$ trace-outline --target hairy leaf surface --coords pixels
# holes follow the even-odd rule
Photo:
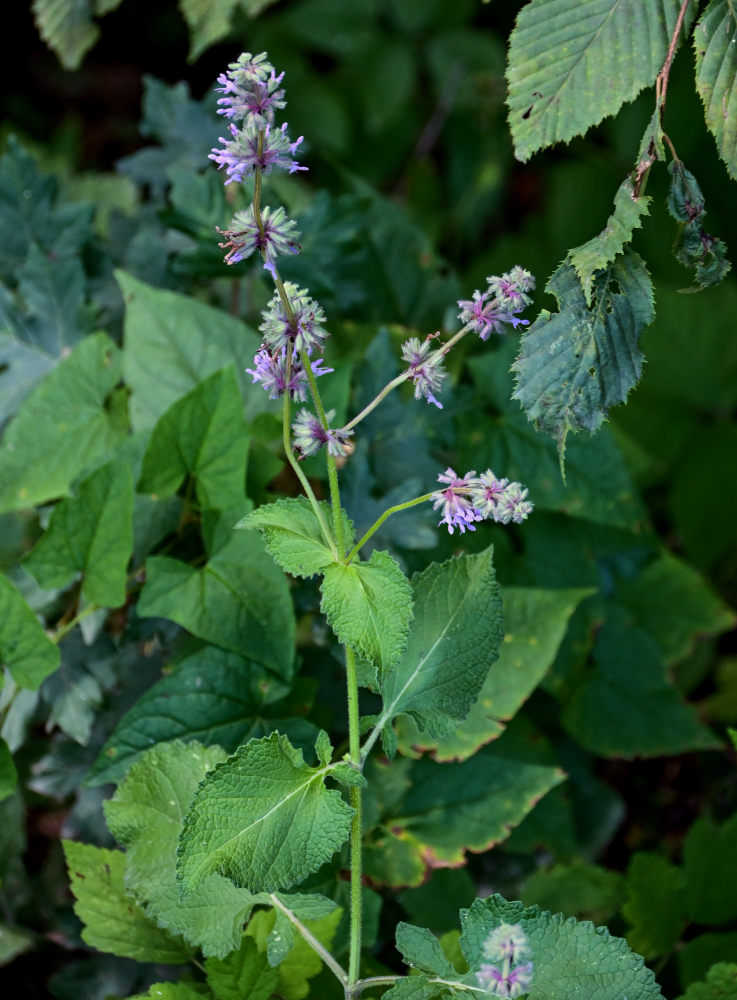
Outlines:
[[[704,106],[706,122],[716,141],[718,150],[732,178],[737,180],[737,40],[737,13],[731,0],[710,0],[694,30],[693,37],[696,66],[696,87]]]
[[[726,247],[720,239],[712,236],[703,229],[705,206],[703,195],[696,179],[677,159],[670,164],[671,182],[667,204],[670,213],[679,224],[679,232],[675,247],[675,256],[680,263],[695,270],[696,290],[718,284],[732,267],[726,256]],[[737,109],[737,98],[734,105]]]
[[[302,577],[308,577],[320,572],[336,560],[328,546],[310,502],[306,497],[279,499],[273,503],[262,505],[244,517],[235,527],[244,529],[255,528],[262,532],[267,549],[275,560],[287,573]],[[353,525],[342,511],[343,536],[345,545],[351,544],[353,537]],[[328,503],[320,504],[327,525],[332,526],[332,513]]]
[[[278,991],[279,973],[276,969],[271,968],[266,955],[260,952],[252,937],[244,936],[235,949],[228,955],[217,958],[208,958],[204,965],[208,984],[212,990],[216,1000],[265,1000]]]

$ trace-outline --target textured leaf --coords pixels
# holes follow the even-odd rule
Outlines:
[[[403,956],[405,963],[411,967],[447,978],[454,977],[456,971],[446,957],[439,941],[429,930],[401,922],[397,925],[396,934],[396,940],[397,948]]]
[[[568,259],[574,268],[583,288],[587,306],[592,305],[592,288],[595,273],[613,262],[631,240],[634,229],[640,228],[642,216],[648,214],[650,198],[646,196],[634,197],[634,191],[631,179],[627,177],[621,184],[614,198],[614,211],[610,216],[604,229],[600,234],[581,245],[571,249],[568,254]]]
[[[368,563],[355,561],[348,565],[334,563],[326,568],[321,587],[321,609],[340,642],[350,646],[361,655],[368,659],[382,672],[386,672],[398,659],[406,645],[409,624],[413,614],[411,585],[394,559],[386,552],[374,551]]]
[[[718,925],[737,918],[737,872],[734,865],[734,859],[737,852],[737,816],[733,816],[730,820],[718,826],[704,818],[698,818],[691,828],[684,844],[683,859],[687,885],[688,912],[692,920],[699,924]]]
[[[603,924],[610,920],[619,910],[623,894],[623,875],[596,865],[578,862],[572,865],[557,865],[548,871],[538,871],[532,874],[525,884],[522,893],[524,905],[533,905],[579,919],[591,920],[594,924]],[[630,940],[633,950],[638,950]]]
[[[125,603],[126,587],[126,571],[133,545],[132,524],[133,502],[133,483],[130,467],[123,463],[109,463],[97,470],[79,484],[74,496],[62,501],[55,507],[47,530],[24,560],[24,567],[35,576],[41,586],[47,588],[61,588],[67,586],[78,573],[83,575],[81,594],[85,603],[114,608]]]
[[[139,614],[144,617],[157,616],[169,618],[200,638],[238,654],[247,651],[249,657],[283,679],[289,679],[293,673],[295,629],[294,613],[286,579],[265,551],[259,538],[251,532],[232,532],[227,544],[210,559],[204,568],[196,569],[185,563],[165,557],[152,557],[147,562],[147,579],[138,604]]]
[[[256,528],[262,532],[267,549],[278,564],[287,572],[295,576],[308,577],[320,572],[334,561],[334,557],[323,535],[312,507],[306,496],[279,500],[273,503],[262,505],[244,517],[235,527],[244,529]],[[343,526],[344,544],[351,544],[353,537],[353,526],[343,511]],[[332,515],[329,506],[322,502],[321,507],[327,524],[332,526]]]
[[[631,926],[626,936],[632,948],[648,960],[671,953],[680,938],[687,921],[686,902],[686,879],[683,871],[658,854],[639,852],[632,856],[626,873],[626,899],[622,908],[622,914]]]
[[[267,957],[259,952],[256,944],[251,937],[245,936],[231,953],[218,958],[208,958],[204,965],[208,984],[212,990],[216,1000],[268,1000],[269,996],[277,992],[279,977],[278,971],[270,967]]]
[[[731,0],[711,0],[693,31],[696,68],[696,87],[704,106],[706,122],[716,141],[719,153],[733,179],[737,179],[737,50],[737,15]]]
[[[218,747],[205,748],[200,744],[174,742],[153,747],[134,765],[105,808],[107,823],[116,840],[126,848],[126,889],[133,895],[148,917],[172,934],[180,935],[191,945],[201,949],[204,954],[223,957],[239,946],[244,925],[254,905],[262,900],[217,874],[209,874],[195,891],[180,899],[176,879],[177,846],[185,813],[199,784],[225,754]]]
[[[187,656],[174,666],[172,672],[153,685],[122,718],[103,748],[87,779],[87,784],[96,785],[119,781],[130,766],[155,743],[159,744],[177,739],[185,741],[198,740],[207,746],[220,745],[228,752],[233,752],[242,744],[276,730],[286,735],[295,746],[307,750],[314,746],[317,727],[303,718],[289,718],[291,700],[280,701],[288,692],[288,688],[260,665],[242,656],[211,646]]]
[[[702,933],[681,946],[677,954],[677,964],[679,980],[684,986],[706,977],[711,967],[718,963],[731,963],[737,951],[737,931],[722,933]]]
[[[233,368],[229,367],[201,380],[197,386],[171,406],[157,422],[145,453],[138,491],[165,496],[175,494],[188,474],[195,478],[197,499],[203,508],[224,509],[237,506],[244,499],[248,437],[243,415],[243,403]]]
[[[152,426],[174,402],[197,385],[201,379],[234,362],[243,390],[252,382],[246,371],[261,343],[257,334],[228,314],[189,297],[163,289],[154,288],[122,272],[117,272],[116,276],[126,303],[123,363],[126,383],[131,390],[130,411],[134,431]],[[245,394],[247,419],[268,408],[265,392],[250,391]]]
[[[0,512],[30,507],[65,494],[74,478],[111,452],[126,431],[124,415],[111,406],[107,398],[120,378],[119,351],[103,333],[84,338],[69,356],[45,377],[29,394],[5,433],[0,451]]]
[[[435,738],[444,736],[463,720],[477,697],[487,673],[497,657],[503,633],[501,600],[492,562],[492,547],[477,555],[463,556],[440,565],[434,564],[412,579],[416,615],[407,646],[398,663],[380,678],[383,707],[376,726],[385,730],[399,714],[410,714],[420,728]]]
[[[177,982],[165,982],[152,984],[146,994],[137,994],[133,997],[128,998],[128,1000],[211,1000],[212,994],[208,993],[203,993],[200,987],[196,988],[185,980],[181,980]]]
[[[17,773],[11,752],[5,740],[0,737],[0,801],[2,801],[12,794],[17,784]]]
[[[251,741],[210,773],[197,791],[185,819],[180,843],[177,870],[181,888],[189,894],[212,872],[218,872],[255,892],[271,892],[297,884],[327,861],[347,838],[353,812],[337,791],[325,789],[324,781],[334,765],[312,768],[304,763],[301,751],[295,750],[284,736],[274,733],[270,737]]]
[[[56,54],[63,67],[68,70],[78,69],[84,56],[96,44],[100,31],[91,19],[90,0],[33,0],[32,9],[37,28],[44,41]]]
[[[618,111],[623,103],[633,100],[642,89],[653,84],[665,58],[680,6],[677,0],[531,0],[520,12],[510,39],[507,74],[509,86],[509,121],[517,157],[525,162],[536,150],[560,141],[567,141]]]
[[[149,920],[124,889],[125,857],[121,852],[68,841],[62,841],[70,878],[71,888],[76,900],[74,910],[84,925],[81,938],[89,945],[101,951],[143,962],[160,962],[170,964],[180,964],[189,960],[192,952],[182,941],[159,928]]]
[[[681,162],[676,160],[669,167],[672,176],[668,199],[669,212],[679,224],[679,232],[674,250],[676,259],[685,266],[694,268],[696,287],[693,291],[718,284],[730,270],[731,264],[726,258],[726,247],[721,240],[707,233],[702,225],[705,214],[704,199],[696,178],[684,166]],[[737,109],[737,98],[734,105]]]
[[[707,974],[705,982],[691,983],[683,996],[677,1000],[732,1000],[737,994],[737,964],[724,962],[719,962],[711,968]]]
[[[555,437],[562,454],[568,430],[597,431],[611,407],[625,400],[641,374],[642,354],[638,345],[640,334],[654,317],[651,281],[641,260],[633,251],[626,251],[593,280],[593,306],[589,309],[580,283],[571,265],[564,264],[556,270],[546,287],[558,300],[562,311],[552,315],[544,310],[522,337],[519,355],[513,366],[518,378],[514,397],[520,401],[528,417],[539,428]]]
[[[19,290],[25,301],[37,338],[49,349],[58,354],[66,347],[70,347],[80,339],[84,332],[80,324],[80,315],[85,297],[86,281],[81,261],[74,256],[58,259],[51,255],[43,253],[36,244],[31,244],[26,262],[18,274]]]
[[[36,690],[45,678],[55,671],[60,661],[59,648],[50,641],[38,620],[19,592],[7,578],[0,574],[0,660],[7,666],[14,681],[19,687]]]
[[[274,967],[280,965],[292,951],[299,937],[293,922],[284,910],[275,906],[274,911],[274,925],[267,938],[267,952],[269,964]],[[290,912],[295,917],[303,924],[318,920],[331,914],[337,909],[336,901],[317,894],[313,895],[297,894],[295,895],[282,895],[280,899]]]

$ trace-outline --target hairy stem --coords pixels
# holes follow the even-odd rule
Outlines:
[[[350,787],[350,803],[354,811],[351,827],[350,854],[351,858],[350,909],[350,945],[348,986],[352,996],[352,988],[359,980],[362,937],[362,789],[358,787]],[[351,762],[360,769],[361,765],[360,724],[356,659],[353,649],[346,645],[346,658],[349,734],[349,750]]]
[[[270,894],[270,899],[274,907],[282,912],[290,921],[304,939],[336,976],[344,987],[348,984],[348,975],[339,963],[333,956],[309,930],[290,909],[283,904],[275,894]]]
[[[362,547],[368,540],[381,526],[391,515],[402,510],[410,508],[431,499],[433,493],[428,493],[419,497],[391,507],[386,510],[382,514],[366,532],[345,558],[345,565],[350,563]]]

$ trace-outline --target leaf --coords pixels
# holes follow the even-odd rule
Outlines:
[[[201,379],[234,362],[243,391],[250,385],[250,377],[245,373],[260,345],[257,334],[230,315],[187,296],[152,287],[123,272],[115,273],[126,303],[123,364],[126,382],[131,392],[130,407],[131,421],[134,431],[153,426],[175,401],[197,386]],[[267,408],[266,393],[250,391],[245,394],[247,419]]]
[[[433,564],[412,580],[416,615],[407,646],[398,663],[379,679],[383,706],[376,728],[385,729],[400,714],[411,715],[420,729],[437,738],[446,735],[465,718],[478,695],[487,673],[497,657],[503,635],[502,606],[492,562],[493,549],[489,547],[485,552],[475,555],[465,555],[442,564]]]
[[[737,816],[733,816],[727,822],[717,825],[704,818],[699,818],[692,826],[684,844],[683,861],[687,883],[686,887],[689,917],[695,922],[715,926],[737,918],[737,874],[734,868],[733,860],[737,851]]]
[[[437,761],[466,760],[483,745],[498,737],[504,730],[503,722],[511,719],[541,681],[555,657],[571,616],[579,602],[592,592],[585,590],[539,590],[531,588],[504,588],[502,592],[505,626],[504,639],[499,650],[499,657],[487,674],[479,695],[466,716],[449,734],[434,740],[428,734],[411,732],[412,727],[400,726],[400,747],[405,753],[407,746],[424,751],[430,750]]]
[[[596,431],[612,406],[624,401],[640,376],[643,357],[638,345],[640,334],[654,317],[652,286],[644,264],[634,252],[627,250],[594,279],[592,309],[588,308],[582,287],[571,265],[564,264],[556,270],[546,287],[558,300],[561,310],[553,315],[544,310],[522,337],[518,358],[513,365],[518,384],[513,394],[537,428],[554,436],[562,456],[568,431]]]
[[[716,964],[731,963],[737,951],[737,931],[723,933],[703,933],[683,945],[677,954],[677,964],[679,980],[685,986],[695,981],[706,977],[711,967]]]
[[[321,586],[322,599],[320,607],[340,642],[350,646],[373,663],[382,672],[387,671],[398,659],[406,644],[409,625],[413,615],[411,586],[395,560],[386,552],[374,551],[368,563],[355,561],[348,565],[333,563],[326,568]]]
[[[705,982],[694,983],[690,984],[687,990],[678,1000],[729,1000],[737,995],[737,964],[724,962],[719,962],[712,967],[707,974]]]
[[[206,748],[197,743],[174,742],[153,747],[134,765],[105,808],[106,820],[113,835],[126,849],[126,890],[133,895],[148,917],[172,934],[181,935],[188,944],[201,949],[204,955],[224,957],[239,946],[244,925],[256,903],[265,901],[234,885],[219,874],[209,874],[194,892],[180,899],[176,879],[177,846],[185,813],[199,784],[225,754],[219,747]]]
[[[78,70],[84,56],[94,45],[101,32],[91,19],[90,0],[33,0],[32,9],[36,26],[43,40],[56,54],[65,70]]]
[[[288,693],[288,688],[263,667],[246,657],[211,646],[207,646],[172,665],[173,670],[152,686],[122,718],[102,749],[87,778],[87,784],[96,785],[120,780],[130,766],[155,743],[160,744],[178,739],[185,741],[197,740],[207,746],[220,745],[229,753],[242,744],[276,730],[287,736],[294,745],[306,750],[314,745],[317,728],[304,718],[288,718],[290,703],[277,701]]]
[[[225,510],[242,502],[245,494],[246,461],[249,441],[243,414],[243,403],[233,367],[229,367],[204,378],[189,392],[172,405],[157,422],[145,453],[138,488],[140,492],[169,496],[175,494],[188,474],[195,478],[197,499],[202,507]]]
[[[215,958],[208,958],[205,965],[207,980],[216,1000],[242,1000],[246,997],[250,1000],[266,1000],[278,990],[279,974],[277,970],[271,968],[265,955],[260,953],[252,937],[244,936],[236,948],[230,954]]]
[[[309,577],[319,573],[335,561],[335,556],[328,546],[309,500],[305,496],[278,500],[259,507],[244,517],[235,527],[245,529],[256,528],[262,533],[267,550],[282,569],[295,576]],[[353,527],[346,514],[342,510],[344,543],[350,545],[353,538]],[[327,524],[332,525],[332,513],[327,503],[320,503]]]
[[[190,49],[187,61],[193,62],[208,48],[223,38],[229,31],[234,10],[240,4],[240,0],[180,0],[179,7],[188,25],[190,36]]]
[[[19,592],[7,578],[0,574],[0,659],[8,668],[16,684],[20,687],[35,691],[46,677],[56,670],[60,661],[59,648],[50,641],[38,620]]]
[[[531,0],[520,12],[510,38],[507,69],[509,120],[517,158],[525,162],[537,150],[583,133],[606,117],[615,114],[623,103],[633,100],[643,88],[652,85],[665,59],[680,5],[675,0],[584,0]]]
[[[85,603],[115,608],[124,604],[126,595],[126,571],[133,545],[132,523],[133,503],[133,484],[131,470],[127,464],[110,462],[97,470],[79,484],[74,496],[62,501],[54,508],[47,530],[23,561],[24,567],[35,576],[41,586],[48,589],[65,587],[80,573],[83,577],[81,593]]]
[[[145,994],[137,994],[127,1000],[211,1000],[212,994],[204,992],[198,983],[196,987],[185,980],[181,980],[177,982],[164,982],[152,984]],[[89,978],[85,977],[85,985]]]
[[[274,966],[280,965],[292,951],[299,937],[294,923],[284,909],[274,906],[274,925],[267,938],[267,950],[269,965]],[[280,900],[282,905],[287,907],[292,916],[297,918],[302,924],[319,920],[335,912],[338,903],[321,895],[294,894],[296,895],[281,895]]]
[[[83,267],[77,256],[69,256],[58,259],[52,255],[41,251],[37,244],[33,243],[29,249],[28,258],[18,273],[18,288],[25,301],[35,333],[34,339],[56,355],[77,342],[85,332],[80,323],[80,314],[85,300],[86,280]]]
[[[732,0],[710,0],[693,32],[696,72],[696,88],[704,106],[706,122],[716,141],[719,153],[733,179],[737,179],[737,54],[735,40],[737,33],[737,20]]]
[[[284,890],[302,881],[329,859],[348,837],[353,810],[343,800],[338,791],[325,789],[324,780],[331,772],[333,765],[312,768],[304,763],[302,752],[293,748],[286,737],[274,733],[268,737],[250,742],[210,772],[196,793],[185,819],[179,849],[177,871],[180,886],[185,894],[193,892],[211,872],[217,872],[255,892]]]
[[[685,266],[694,268],[697,287],[689,290],[694,291],[718,284],[732,267],[726,256],[726,247],[721,240],[707,233],[702,224],[705,214],[704,199],[696,179],[679,160],[674,160],[669,167],[672,177],[667,204],[669,211],[679,224],[679,232],[674,250],[676,259]]]
[[[125,856],[120,852],[64,840],[62,844],[70,877],[71,888],[76,900],[74,907],[75,912],[84,925],[81,938],[90,946],[107,953],[146,962],[160,962],[168,964],[179,964],[189,961],[192,953],[182,941],[160,929],[149,919],[126,892],[124,886]]]
[[[17,956],[34,948],[36,942],[33,934],[14,927],[0,924],[0,966],[8,964]]]
[[[590,920],[599,925],[610,920],[619,910],[623,894],[623,877],[620,873],[608,870],[597,865],[578,862],[571,865],[555,865],[551,870],[534,872],[527,880],[522,891],[522,898],[525,905],[534,905],[580,919]]]
[[[139,600],[138,611],[142,617],[160,616],[171,619],[196,636],[239,655],[244,653],[280,678],[288,680],[293,674],[295,631],[294,613],[286,579],[265,551],[259,538],[250,532],[232,532],[228,541],[201,570],[168,557],[154,557],[147,560],[147,579]]]
[[[414,926],[401,921],[397,926],[396,933],[396,940],[397,948],[403,956],[405,962],[408,966],[444,977],[454,977],[456,971],[447,959],[437,938],[427,929]]]
[[[65,494],[73,480],[86,469],[94,467],[102,457],[111,453],[126,431],[125,419],[108,398],[120,378],[119,351],[103,333],[86,336],[71,353],[31,391],[5,433],[0,451],[0,512],[30,507]]]
[[[631,179],[627,176],[615,194],[614,211],[610,216],[604,229],[599,235],[578,246],[571,249],[568,254],[568,262],[572,264],[581,283],[588,307],[592,305],[592,289],[595,273],[613,262],[631,240],[635,228],[640,228],[642,216],[648,214],[650,198],[646,196],[635,197]]]
[[[0,801],[4,800],[12,794],[17,784],[17,773],[11,752],[6,741],[0,737]]]
[[[626,899],[622,907],[622,914],[630,925],[627,935],[630,946],[647,960],[670,954],[680,939],[687,922],[686,901],[686,878],[683,871],[658,854],[638,852],[631,857],[626,874]]]

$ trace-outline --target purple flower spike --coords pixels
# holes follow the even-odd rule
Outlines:
[[[433,394],[440,391],[443,379],[448,375],[444,369],[442,353],[438,350],[432,351],[431,337],[422,342],[417,338],[411,338],[402,345],[402,359],[408,363],[408,371],[414,384],[414,397],[419,400],[423,395],[428,402],[442,409],[442,405]]]
[[[433,509],[437,510],[442,508],[443,515],[438,524],[446,524],[451,535],[454,531],[457,526],[462,534],[466,530],[475,531],[474,523],[483,520],[483,516],[471,503],[467,497],[471,480],[475,475],[474,471],[467,472],[464,477],[458,477],[452,468],[448,468],[445,473],[438,476],[438,481],[447,484],[445,489],[432,493]]]
[[[483,952],[485,957],[494,959],[497,964],[483,963],[476,973],[477,982],[489,995],[513,1000],[529,992],[533,977],[533,962],[520,960],[529,958],[531,951],[528,939],[520,924],[512,925],[502,923],[490,933],[484,944]]]
[[[279,88],[285,73],[277,74],[264,52],[254,57],[249,53],[244,53],[239,57],[238,61],[230,64],[228,71],[218,77],[216,91],[225,94],[218,101],[219,106],[218,113],[236,121],[252,121],[261,126],[273,123],[275,111],[285,108],[284,90]]]
[[[526,307],[531,300],[528,293],[535,287],[534,277],[522,267],[515,267],[508,273],[501,276],[492,276],[487,278],[488,289],[484,292],[475,291],[471,300],[459,300],[460,311],[459,318],[464,326],[468,325],[485,342],[493,332],[500,334],[505,332],[504,324],[509,324],[516,328],[520,325],[528,325],[529,321],[518,318],[516,314]]]
[[[301,402],[305,401],[309,385],[307,374],[298,357],[292,359],[291,377],[287,379],[287,353],[285,348],[273,355],[265,348],[261,348],[254,358],[254,369],[246,369],[247,373],[252,375],[253,383],[260,382],[271,399],[277,399],[288,390],[291,398]],[[322,359],[310,362],[312,371],[315,377],[330,373],[334,370],[321,367]]]
[[[288,317],[279,293],[275,293],[266,310],[262,312],[263,320],[259,328],[263,335],[265,344],[278,351],[290,344],[296,353],[306,349],[308,353],[314,349],[321,350],[329,334],[323,325],[326,319],[324,311],[320,305],[309,297],[308,293],[291,282],[285,282],[283,287],[292,312],[292,319]]]
[[[261,220],[263,231],[258,228],[252,204],[246,210],[235,213],[228,230],[217,230],[221,235],[227,237],[227,241],[218,245],[228,251],[224,259],[227,264],[234,264],[245,259],[256,251],[261,252],[264,260],[264,266],[271,270],[277,257],[289,253],[294,254],[300,252],[299,237],[295,222],[287,218],[285,210],[281,207],[272,212],[268,206],[261,210]]]
[[[349,441],[352,432],[344,432],[340,430],[324,429],[317,417],[307,410],[301,410],[292,425],[295,450],[299,453],[300,458],[305,458],[315,454],[326,444],[329,453],[334,458],[343,457],[353,449]],[[329,423],[335,416],[335,410],[325,413]]]
[[[286,123],[274,130],[268,123],[265,127],[254,121],[246,123],[244,130],[239,130],[233,123],[229,127],[231,139],[220,137],[223,148],[213,148],[209,156],[220,168],[224,168],[227,176],[225,183],[242,182],[245,177],[250,177],[256,168],[260,168],[264,175],[268,175],[273,168],[286,169],[290,173],[308,168],[299,165],[292,157],[303,140],[302,136],[293,142],[288,138]]]

